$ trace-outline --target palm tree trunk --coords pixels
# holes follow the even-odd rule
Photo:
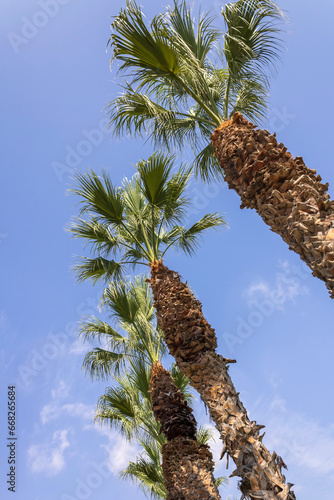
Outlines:
[[[166,488],[168,492],[167,500],[219,500],[220,496],[213,477],[213,462],[212,455],[207,445],[200,444],[196,439],[196,422],[191,409],[187,404],[182,393],[175,385],[170,373],[165,370],[160,363],[156,362],[152,368],[150,391],[152,406],[155,417],[161,424],[161,430],[166,436],[169,441],[162,446],[162,466]]]
[[[275,136],[264,130],[259,130],[239,113],[235,113],[231,120],[224,121],[214,132],[211,138],[215,153],[225,173],[225,178],[229,187],[238,193],[242,201],[241,208],[255,208],[266,224],[288,244],[290,249],[296,252],[312,270],[314,275],[325,282],[332,298],[334,298],[334,201],[330,201],[327,192],[328,184],[322,184],[320,176],[315,171],[306,167],[301,157],[293,158],[282,143],[278,144]]]
[[[151,264],[151,277],[150,281],[153,293],[158,323],[163,332],[170,352],[175,358],[179,369],[189,377],[191,385],[198,391],[207,407],[224,443],[222,457],[225,453],[232,458],[237,467],[231,475],[241,477],[240,488],[246,499],[263,499],[292,500],[296,497],[290,489],[292,484],[286,482],[280,468],[285,465],[282,459],[274,453],[270,454],[262,442],[263,435],[258,434],[262,427],[249,420],[246,410],[241,402],[228,373],[228,363],[235,362],[215,353],[216,339],[214,330],[204,318],[200,302],[194,298],[187,286],[181,282],[179,275],[163,265],[162,260]]]

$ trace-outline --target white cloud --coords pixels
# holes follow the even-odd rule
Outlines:
[[[48,404],[43,407],[40,413],[40,417],[43,424],[44,424],[52,420],[58,419],[62,416],[66,415],[77,418],[79,417],[87,420],[91,420],[94,416],[95,406],[91,405],[86,405],[82,403],[70,403],[61,405],[53,404]]]
[[[83,341],[79,338],[80,339],[75,340],[70,347],[68,352],[69,354],[80,355],[85,354],[88,352],[89,348],[87,344],[88,343],[81,342]]]
[[[255,296],[260,295],[264,296],[266,298],[270,297],[271,289],[269,285],[264,281],[261,280],[257,282],[250,285],[248,289],[246,290],[245,294],[250,300],[255,297]]]
[[[30,446],[28,450],[28,462],[32,472],[39,473],[44,473],[48,476],[54,476],[60,472],[64,468],[65,464],[64,451],[71,445],[67,439],[68,430],[59,430],[54,433],[50,443],[36,444]]]
[[[275,309],[282,309],[285,303],[291,301],[293,302],[299,295],[307,294],[310,291],[304,282],[308,276],[302,269],[296,266],[291,266],[288,261],[279,262],[280,271],[276,273],[275,282],[274,284],[270,284],[266,281],[262,279],[252,283],[244,292],[244,296],[247,298],[248,306],[252,307],[260,301],[269,301]]]
[[[113,474],[116,474],[128,466],[129,461],[135,461],[136,457],[141,450],[138,445],[134,444],[128,442],[120,436],[117,436],[109,431],[109,444],[105,445],[106,444],[101,445],[102,449],[103,447],[107,453],[107,458],[106,462],[109,468]]]
[[[128,466],[129,461],[135,462],[137,455],[143,452],[143,450],[137,443],[130,443],[124,438],[122,436],[111,430],[109,425],[88,424],[83,429],[96,432],[104,437],[104,443],[107,442],[107,444],[102,444],[99,446],[106,451],[107,455],[105,461],[111,472],[115,475]]]
[[[53,399],[59,399],[67,397],[69,394],[69,387],[67,383],[65,381],[61,380],[57,388],[51,390],[51,395]]]
[[[308,469],[316,474],[323,475],[329,474],[332,476],[334,472],[334,431],[329,427],[323,427],[318,423],[298,414],[287,414],[281,419],[274,417],[268,421],[267,425],[268,433],[267,443],[269,448],[276,451],[288,465],[292,464],[299,467]]]
[[[334,425],[332,424],[325,426],[320,425],[317,421],[311,419],[297,412],[293,412],[287,408],[286,401],[277,394],[272,394],[268,397],[257,401],[256,410],[252,412],[251,418],[254,418],[255,414],[258,422],[266,424],[266,432],[265,445],[271,452],[274,450],[280,455],[288,466],[292,465],[296,466],[320,476],[327,474],[333,476],[334,470]]]

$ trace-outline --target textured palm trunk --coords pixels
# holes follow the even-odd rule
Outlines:
[[[215,153],[225,173],[225,178],[229,187],[238,193],[242,201],[241,208],[255,208],[266,224],[288,244],[290,249],[299,254],[301,258],[311,269],[314,275],[325,282],[333,299],[334,297],[334,201],[330,201],[327,192],[328,184],[321,184],[321,178],[315,171],[306,167],[301,157],[293,158],[282,143],[278,144],[275,136],[264,130],[257,130],[255,126],[242,117],[241,113],[236,113],[231,120],[226,120],[216,129],[211,138]]]
[[[280,469],[286,464],[274,451],[271,455],[262,442],[263,434],[258,433],[263,427],[249,420],[246,410],[241,402],[228,373],[228,363],[234,362],[215,353],[216,339],[215,332],[204,318],[200,302],[196,300],[186,285],[182,283],[178,274],[170,270],[160,261],[152,263],[150,281],[154,297],[158,323],[162,330],[171,355],[173,355],[180,370],[189,377],[191,385],[198,391],[207,407],[224,443],[222,457],[225,453],[232,458],[236,466],[231,476],[238,476],[242,479],[239,486],[245,498],[272,500],[292,500],[296,497],[290,489],[293,484],[287,483]]]
[[[220,496],[214,482],[213,471],[213,462],[212,455],[207,445],[200,444],[196,439],[196,422],[191,409],[184,400],[183,394],[175,385],[170,373],[165,370],[159,362],[153,364],[150,385],[150,391],[153,411],[156,419],[161,423],[161,429],[169,441],[162,446],[162,466],[166,488],[168,492],[167,500],[219,500]]]

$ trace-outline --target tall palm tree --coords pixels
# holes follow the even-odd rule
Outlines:
[[[153,293],[158,323],[164,334],[165,341],[181,372],[189,377],[191,385],[197,389],[208,408],[224,443],[225,450],[238,466],[233,474],[241,477],[241,490],[251,498],[266,498],[293,499],[294,495],[281,472],[281,462],[264,447],[259,431],[261,427],[250,421],[228,374],[228,364],[232,361],[216,354],[217,339],[214,331],[203,316],[200,302],[194,298],[186,284],[182,283],[178,274],[165,266],[162,259],[169,248],[173,247],[191,254],[199,243],[199,239],[205,230],[224,224],[223,219],[217,214],[207,214],[189,228],[181,226],[189,201],[185,192],[190,175],[190,171],[182,167],[178,173],[170,174],[174,160],[161,154],[154,154],[146,161],[137,163],[138,172],[131,181],[125,180],[121,188],[114,187],[106,173],[100,179],[95,172],[77,175],[78,187],[71,190],[80,197],[83,215],[73,223],[71,230],[74,236],[83,238],[92,245],[98,256],[84,259],[76,265],[78,280],[117,280],[127,266],[144,265],[150,267],[151,274],[150,283]],[[117,261],[111,258],[111,254],[118,257]]]
[[[105,393],[99,400],[96,419],[120,430],[128,440],[136,439],[145,452],[139,456],[136,462],[130,462],[128,467],[120,473],[121,477],[129,478],[135,481],[153,498],[167,498],[176,487],[169,482],[166,489],[162,467],[166,461],[173,461],[169,454],[172,450],[167,450],[162,454],[161,449],[167,440],[152,412],[149,390],[152,363],[164,357],[166,350],[161,331],[157,326],[155,320],[152,295],[147,284],[143,278],[137,278],[126,286],[123,282],[110,284],[104,294],[102,303],[106,306],[114,319],[116,330],[110,325],[94,317],[81,323],[80,334],[88,341],[97,340],[104,346],[93,349],[85,356],[84,366],[93,378],[104,378],[112,376],[117,383],[107,388]],[[214,498],[220,499],[217,486],[225,479],[220,477],[216,487],[212,473],[212,457],[206,443],[210,438],[210,433],[201,428],[195,439],[198,450],[198,476],[210,484],[215,493]],[[188,389],[189,381],[174,365],[171,371],[169,390],[179,394],[181,403],[185,406],[192,399]],[[170,417],[179,422],[180,434],[184,431],[182,423],[177,414],[179,407],[173,407]],[[201,458],[204,448],[211,459],[210,463],[202,463]],[[191,477],[185,473],[175,481],[175,485],[183,481],[191,481]],[[187,454],[183,449],[183,457],[188,460],[196,459],[196,453]],[[175,464],[181,468],[181,462],[174,458]],[[196,498],[202,499],[199,492]]]
[[[204,179],[223,176],[230,187],[240,195],[243,207],[255,208],[266,223],[288,243],[290,249],[299,254],[316,276],[323,280],[334,298],[334,202],[329,200],[328,185],[321,183],[321,177],[315,171],[306,167],[301,157],[293,158],[285,146],[266,130],[258,130],[252,122],[258,124],[265,115],[270,75],[281,48],[279,23],[283,17],[281,12],[271,0],[242,0],[226,5],[222,10],[225,33],[214,27],[212,18],[207,15],[200,15],[196,26],[191,11],[182,0],[147,24],[140,9],[134,1],[129,1],[112,23],[112,32],[109,43],[113,52],[112,59],[120,62],[120,72],[125,72],[130,80],[125,82],[122,94],[110,103],[110,125],[116,135],[125,133],[151,138],[158,145],[181,148],[190,145],[195,155],[194,165],[198,174]]]

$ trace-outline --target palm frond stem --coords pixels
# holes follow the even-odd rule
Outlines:
[[[195,101],[214,121],[217,125],[220,125],[221,121],[221,120],[220,116],[218,116],[200,99],[197,96],[192,90],[191,88],[186,85],[185,84],[182,79],[177,76],[177,75],[173,74],[174,78]]]
[[[226,86],[224,100],[224,112],[223,117],[224,115],[224,119],[228,119],[228,113],[229,97],[231,82],[231,76],[229,75]]]

